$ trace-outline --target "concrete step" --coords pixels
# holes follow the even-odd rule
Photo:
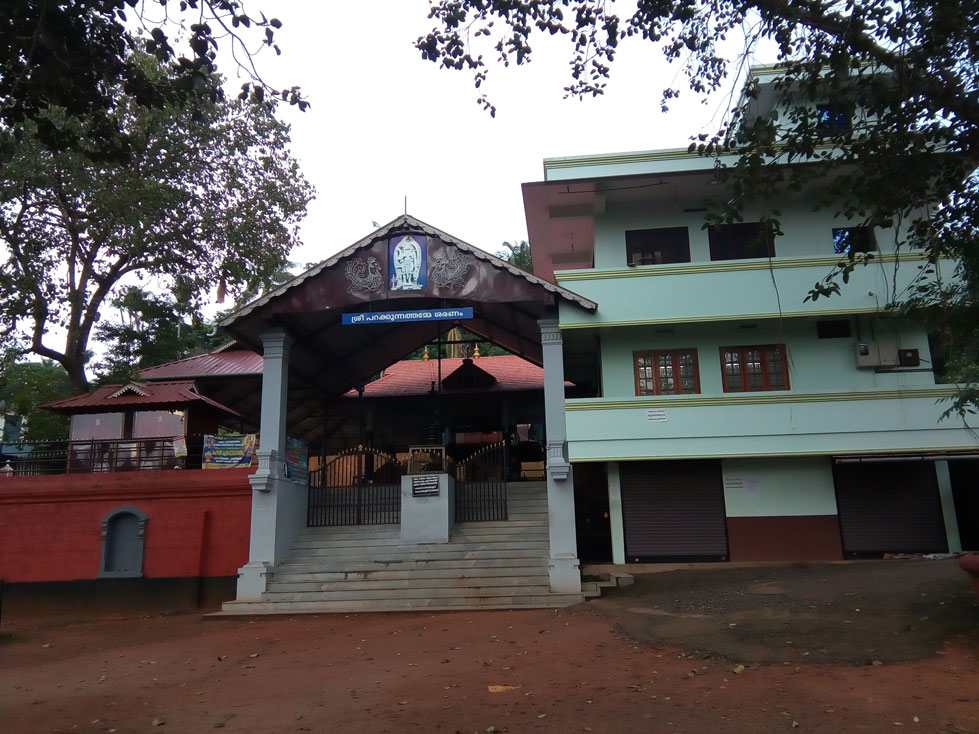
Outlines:
[[[393,580],[429,580],[467,578],[496,578],[519,577],[539,575],[546,577],[548,573],[548,566],[545,561],[526,565],[504,565],[464,567],[457,566],[433,568],[431,564],[411,569],[391,568],[329,571],[311,571],[303,573],[276,573],[272,579],[272,584],[287,583],[328,583],[376,580],[382,581]]]
[[[341,582],[331,581],[324,582],[308,581],[284,582],[276,578],[270,583],[266,594],[284,594],[313,592],[333,594],[359,591],[382,592],[387,591],[399,594],[435,594],[446,589],[457,590],[462,589],[487,590],[491,588],[511,589],[533,587],[541,589],[546,593],[549,589],[549,581],[546,568],[543,573],[534,568],[534,573],[523,576],[510,573],[498,577],[476,576],[455,576],[442,578],[414,577],[398,579],[385,579],[373,577],[360,581],[348,579]]]
[[[529,595],[537,596],[549,594],[549,585],[522,585],[501,586],[426,588],[375,589],[314,591],[277,593],[271,590],[262,594],[262,601],[293,601],[300,602],[309,601],[394,600],[471,597],[476,598],[499,597],[515,598],[520,596]]]
[[[472,521],[456,523],[453,526],[454,530],[488,529],[497,530],[501,528],[506,529],[520,530],[524,528],[529,529],[540,527],[542,524],[545,529],[547,526],[546,517],[543,522],[534,518],[529,519],[512,519],[505,521]]]
[[[546,538],[548,534],[548,528],[545,522],[524,522],[513,525],[506,523],[478,525],[455,525],[451,534],[452,538],[487,538],[490,543],[497,539],[506,540],[520,540],[540,536]],[[400,535],[387,537],[373,536],[359,537],[322,532],[320,533],[305,533],[297,536],[293,547],[297,548],[315,546],[329,545],[336,548],[364,546],[379,547],[401,545]]]
[[[307,537],[329,536],[339,539],[352,539],[375,538],[379,539],[400,537],[400,524],[395,524],[376,526],[333,526],[307,527],[297,535],[297,540]]]
[[[366,545],[337,547],[328,543],[314,544],[294,548],[287,556],[287,560],[292,558],[328,555],[337,558],[371,556],[396,557],[421,557],[431,554],[447,553],[456,555],[479,552],[531,551],[548,553],[550,543],[546,540],[511,540],[495,542],[480,542],[476,541],[445,544],[393,545],[374,546]]]
[[[306,528],[297,535],[296,542],[311,538],[327,537],[338,540],[383,540],[400,538],[400,525],[384,525],[382,526],[326,526]],[[513,516],[509,520],[493,521],[473,521],[456,523],[452,526],[456,530],[487,529],[513,531],[536,528],[547,528],[548,514],[544,511]]]
[[[424,554],[407,557],[403,556],[373,556],[369,555],[344,558],[329,555],[319,556],[300,556],[288,557],[279,565],[279,571],[285,573],[295,573],[297,567],[337,570],[376,570],[386,568],[394,570],[412,570],[420,568],[435,568],[447,563],[457,567],[465,567],[468,563],[476,567],[495,560],[503,561],[508,565],[527,565],[548,563],[547,553],[529,553],[525,551],[508,551],[506,552],[471,554]]]
[[[458,523],[454,526],[449,544],[402,544],[399,525],[310,527],[301,532],[285,560],[280,564],[260,602],[224,604],[222,614],[304,613],[535,608],[550,608],[579,603],[599,592],[595,584],[587,586],[583,594],[552,594],[549,585],[549,540],[546,483],[510,485],[508,489],[508,520]]]
[[[432,573],[439,571],[459,572],[478,569],[525,568],[540,568],[547,569],[549,561],[544,555],[510,558],[467,558],[432,559],[399,562],[368,560],[358,563],[332,561],[328,558],[303,563],[286,561],[280,564],[279,571],[274,578],[291,578],[307,574],[369,574],[385,572],[414,573]]]
[[[450,539],[450,544],[477,543],[501,543],[543,541],[547,541],[549,537],[548,531],[528,531],[517,533],[505,533],[493,534],[489,532],[473,532],[469,531],[459,532],[453,532]]]
[[[460,561],[491,559],[497,558],[502,559],[527,558],[544,559],[548,557],[546,545],[538,548],[485,548],[449,551],[421,549],[413,552],[406,551],[396,552],[372,552],[370,548],[358,553],[335,553],[328,550],[309,550],[302,553],[292,552],[283,560],[282,564],[319,562],[340,564],[365,563],[401,563],[455,560]]]
[[[527,543],[533,541],[547,541],[548,537],[548,532],[536,532],[532,533],[529,532],[525,533],[513,533],[497,535],[491,535],[488,533],[453,533],[450,541],[452,545],[467,543]]]
[[[226,602],[215,616],[260,615],[275,614],[388,612],[433,611],[456,611],[557,608],[581,603],[585,599],[580,594],[548,594],[547,595],[515,597],[460,597],[417,599],[377,600],[354,600],[331,602]]]
[[[362,548],[366,547],[379,548],[398,547],[402,545],[400,537],[381,538],[377,537],[352,538],[344,537],[337,537],[327,534],[321,535],[305,535],[297,537],[291,548],[296,549],[315,547],[329,547],[338,549],[351,548]]]
[[[467,553],[463,554],[439,553],[418,554],[412,557],[355,556],[343,559],[327,555],[320,557],[314,556],[287,558],[280,564],[280,572],[296,572],[296,567],[309,567],[338,569],[353,568],[358,566],[372,568],[388,567],[406,569],[414,567],[447,562],[459,565],[469,563],[480,565],[499,560],[505,562],[523,561],[522,565],[546,562],[548,557],[546,553],[515,550],[492,553]]]

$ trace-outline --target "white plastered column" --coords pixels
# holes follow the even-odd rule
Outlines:
[[[549,579],[551,591],[559,593],[581,593],[581,580],[579,562],[577,555],[573,476],[567,456],[563,353],[563,343],[557,319],[540,319],[539,324],[542,342],[546,433],[546,475],[549,527]]]
[[[618,564],[625,564],[625,557],[624,529],[621,494],[619,462],[608,462],[608,491],[613,563]]]
[[[952,484],[947,460],[936,460],[935,467],[937,480],[949,553],[962,552],[962,547],[954,501]]]
[[[253,489],[248,563],[238,571],[237,601],[257,601],[266,589],[268,578],[289,548],[298,531],[304,527],[308,487],[290,482],[286,477],[284,459],[285,454],[290,338],[281,328],[262,333],[263,365],[259,461],[258,469],[249,479]]]

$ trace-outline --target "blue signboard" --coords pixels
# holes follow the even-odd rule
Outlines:
[[[473,319],[473,307],[464,307],[462,308],[442,308],[406,311],[347,313],[342,314],[342,324],[347,325],[380,324],[385,323],[401,323]]]

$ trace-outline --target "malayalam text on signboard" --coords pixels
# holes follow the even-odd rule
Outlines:
[[[423,496],[439,496],[439,475],[415,475],[411,477],[412,481],[412,496],[416,497]]]
[[[473,319],[473,307],[454,308],[429,309],[386,312],[374,312],[346,313],[342,314],[342,325],[363,325],[385,323],[403,323]]]
[[[203,448],[202,465],[204,469],[215,469],[245,467],[251,466],[254,457],[257,443],[257,436],[253,434],[222,434],[218,435],[205,435]]]

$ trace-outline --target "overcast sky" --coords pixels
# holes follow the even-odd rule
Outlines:
[[[486,88],[498,110],[494,119],[477,104],[471,74],[441,69],[420,57],[412,42],[431,28],[427,0],[360,0],[348,3],[307,0],[279,1],[261,0],[254,5],[284,23],[276,35],[284,54],[262,53],[257,62],[267,81],[277,86],[300,84],[313,106],[304,113],[282,107],[282,116],[292,124],[293,151],[318,193],[303,228],[304,246],[292,255],[298,263],[320,261],[397,216],[407,212],[485,250],[496,251],[503,241],[526,239],[520,183],[543,179],[542,158],[687,146],[691,134],[715,130],[728,105],[724,97],[704,105],[690,93],[665,115],[659,109],[660,88],[669,83],[682,83],[680,66],[666,64],[653,44],[633,44],[618,55],[608,91],[603,97],[581,101],[563,98],[570,49],[565,39],[540,38],[534,45],[534,61],[526,67],[508,69],[494,64]],[[225,64],[224,73],[233,76],[235,70]]]

